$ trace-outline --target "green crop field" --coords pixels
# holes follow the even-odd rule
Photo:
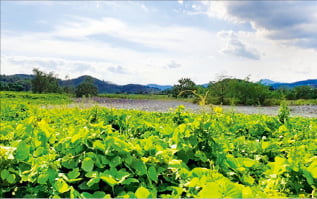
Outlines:
[[[285,113],[278,116],[252,115],[233,113],[223,113],[221,107],[215,107],[214,111],[197,114],[188,112],[181,106],[171,112],[166,113],[111,109],[97,106],[85,109],[65,107],[45,108],[44,104],[67,103],[71,101],[67,96],[57,95],[34,95],[26,93],[22,94],[3,92],[1,96],[0,147],[0,198],[44,198],[48,197],[75,198],[193,198],[262,198],[295,197],[306,198],[317,197],[317,118],[289,117]]]

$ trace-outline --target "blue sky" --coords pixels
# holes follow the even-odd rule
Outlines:
[[[194,1],[1,1],[1,74],[32,73],[32,69],[35,67],[47,72],[53,71],[61,78],[69,77],[73,78],[86,74],[119,84],[140,83],[175,84],[181,77],[189,77],[197,83],[206,83],[214,80],[223,75],[244,78],[248,76],[254,81],[264,78],[268,78],[276,81],[289,82],[307,79],[317,78],[317,1]]]

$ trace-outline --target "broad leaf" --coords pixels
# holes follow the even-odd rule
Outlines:
[[[68,185],[63,179],[59,179],[53,184],[55,185],[53,185],[56,190],[60,193],[63,193],[68,191],[70,187]]]
[[[144,187],[140,187],[136,190],[135,195],[138,199],[139,198],[148,198],[148,197],[150,194],[149,190]]]
[[[94,165],[94,161],[89,157],[86,157],[83,161],[81,167],[84,171],[88,172],[93,170]]]
[[[156,170],[155,167],[151,166],[150,168],[149,166],[148,173],[148,174],[151,180],[156,181],[158,180],[158,175]]]
[[[21,141],[18,145],[16,151],[15,157],[18,161],[19,160],[23,161],[28,159],[30,154],[30,147],[23,141]]]

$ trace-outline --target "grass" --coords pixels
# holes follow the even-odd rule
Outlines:
[[[148,99],[165,100],[179,100],[183,101],[192,102],[193,99],[175,98],[171,97],[167,95],[149,94],[112,94],[104,93],[97,96],[107,98],[124,99]]]
[[[317,99],[299,99],[297,100],[288,100],[286,101],[287,105],[291,105],[289,106],[296,105],[317,105]]]
[[[0,97],[1,101],[0,102],[1,104],[6,103],[13,103],[32,104],[42,104],[40,105],[47,104],[67,104],[72,102],[71,98],[69,95],[65,94],[36,94],[29,92],[24,92],[4,91],[0,91]]]

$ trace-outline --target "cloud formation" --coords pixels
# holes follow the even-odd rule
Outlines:
[[[314,1],[213,1],[208,3],[208,10],[207,14],[212,17],[215,17],[236,23],[250,23],[254,30],[262,32],[267,37],[273,40],[278,40],[288,44],[294,45],[306,48],[312,48],[317,49],[317,3]]]
[[[109,71],[113,73],[125,74],[129,73],[127,71],[127,69],[123,68],[123,67],[119,65],[117,66],[112,66],[108,68]]]
[[[255,48],[247,47],[247,45],[240,40],[239,39],[237,34],[232,31],[221,31],[223,32],[219,32],[218,35],[219,36],[225,40],[226,40],[226,46],[222,49],[221,50],[222,53],[229,54],[249,59],[258,60],[260,59],[260,54]]]
[[[85,74],[120,84],[133,83],[148,83],[173,84],[182,77],[189,77],[197,83],[205,83],[213,79],[217,73],[228,72],[227,74],[239,78],[243,78],[250,74],[257,80],[261,78],[270,78],[277,81],[294,81],[317,77],[317,71],[315,66],[317,54],[316,25],[315,2],[301,1],[294,2],[260,1],[184,1],[182,5],[176,1],[159,2],[155,1],[142,1],[124,2],[116,1],[54,2],[50,5],[32,3],[27,6],[22,2],[12,1],[6,1],[1,4],[3,12],[1,17],[1,74],[31,73],[33,67],[37,67],[46,72],[53,71],[63,77],[68,74],[72,78]],[[14,14],[17,9],[23,10],[23,15]],[[298,72],[299,67],[302,72]]]
[[[176,63],[173,59],[168,65],[167,63],[167,68],[177,68],[181,67],[181,64]]]

